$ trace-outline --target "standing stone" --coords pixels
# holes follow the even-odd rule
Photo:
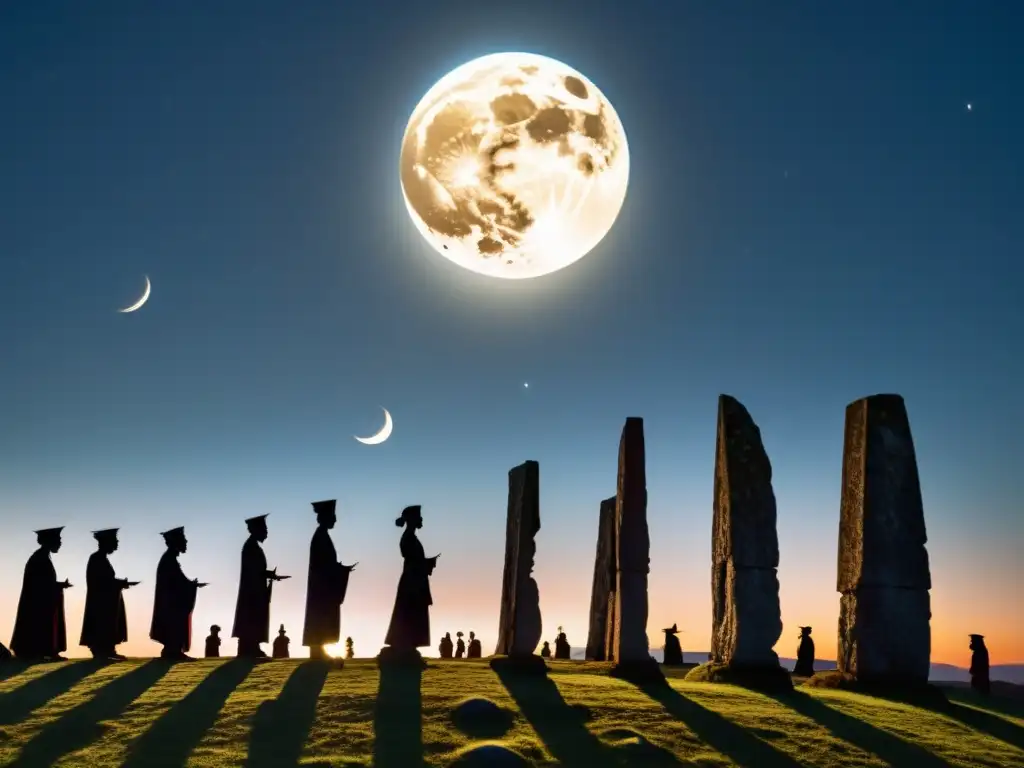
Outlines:
[[[715,663],[740,668],[779,668],[778,658],[773,648],[781,636],[782,626],[777,573],[779,554],[776,524],[777,512],[772,483],[772,466],[762,443],[759,429],[744,406],[732,396],[720,395],[719,400],[714,487],[712,546],[712,659]]]
[[[516,658],[534,656],[542,634],[542,628],[538,587],[532,575],[535,553],[535,536],[540,528],[539,505],[539,464],[535,461],[528,461],[509,471],[509,489],[506,534],[506,550],[496,654]]]
[[[589,630],[585,656],[586,660],[601,661],[610,660],[609,624],[614,622],[614,605],[617,567],[616,562],[615,522],[616,516],[616,496],[600,502],[599,525],[590,611]]]
[[[927,683],[930,666],[930,572],[926,545],[927,539],[916,457],[904,400],[897,394],[879,394],[850,403],[846,410],[838,563],[837,590],[841,593],[837,665],[839,672],[865,682]]]
[[[648,619],[649,532],[646,515],[647,498],[643,422],[642,418],[628,417],[620,438],[615,521],[616,557],[616,576],[611,655],[616,663],[611,674],[636,681],[663,681],[664,677],[657,663],[650,655],[646,630]]]

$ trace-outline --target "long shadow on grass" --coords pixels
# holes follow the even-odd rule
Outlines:
[[[246,764],[247,768],[287,768],[298,765],[302,752],[315,718],[317,703],[328,674],[329,664],[324,661],[309,661],[299,665],[290,676],[276,699],[263,702],[259,707],[254,717]]]
[[[380,664],[379,686],[374,715],[374,757],[373,764],[375,768],[416,768],[424,765],[423,758],[421,692],[422,668],[414,664]]]
[[[72,687],[103,666],[102,662],[89,660],[66,662],[54,666],[53,670],[29,681],[11,691],[0,694],[0,725],[9,725],[19,723],[37,709],[58,696],[69,691]]]
[[[25,671],[29,667],[24,662],[9,658],[9,659],[0,660],[0,682],[8,680]]]
[[[518,674],[512,671],[496,670],[498,677],[538,736],[559,763],[567,767],[592,768],[617,765],[616,757],[586,727],[581,715],[566,703],[555,684],[546,675]]]
[[[154,659],[134,668],[102,687],[91,699],[75,707],[40,730],[23,748],[14,766],[51,766],[63,757],[87,746],[97,740],[103,733],[102,721],[116,719],[134,701],[159,680],[170,669],[167,664]]]
[[[1019,749],[1024,750],[1024,728],[1017,725],[995,714],[953,702],[948,705],[942,712],[968,727],[989,735]]]
[[[254,662],[247,659],[233,659],[218,666],[186,695],[174,704],[140,737],[128,749],[128,756],[121,768],[179,768],[184,765],[204,735],[214,724],[227,699],[246,677],[254,666]]]
[[[830,731],[836,737],[880,758],[891,765],[904,765],[925,768],[950,768],[950,764],[925,748],[907,741],[891,733],[831,707],[814,697],[796,690],[782,694],[765,694],[787,707],[813,720]]]
[[[698,738],[739,765],[761,768],[801,768],[801,764],[767,742],[763,741],[723,716],[702,706],[669,686],[661,685],[639,686],[647,696],[660,704],[674,717],[689,727]]]

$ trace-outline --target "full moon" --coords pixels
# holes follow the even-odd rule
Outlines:
[[[400,158],[400,175],[404,199],[415,226],[433,248],[460,267],[492,277],[511,279],[532,278],[555,272],[585,257],[610,231],[623,205],[628,185],[629,155],[625,133],[618,115],[601,91],[581,73],[554,59],[527,53],[500,53],[477,58],[453,70],[431,88],[416,107],[405,130]]]

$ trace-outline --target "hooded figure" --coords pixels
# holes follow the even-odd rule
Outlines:
[[[814,675],[815,646],[811,636],[812,628],[809,626],[805,627],[800,627],[800,642],[798,647],[796,664],[793,671],[793,675],[808,677]]]
[[[551,652],[550,645],[548,641],[544,641],[540,654],[541,657],[547,659],[551,657]]]
[[[460,659],[464,657],[466,649],[465,643],[462,638],[463,638],[463,632],[459,631],[457,633],[457,642],[455,652],[455,658]]]
[[[65,661],[61,655],[67,648],[64,590],[72,585],[67,581],[59,582],[50,556],[59,551],[62,543],[61,536],[62,527],[36,531],[39,547],[30,557],[25,567],[22,587],[10,649],[17,657],[30,661],[52,660]]]
[[[272,654],[274,659],[286,659],[290,657],[289,647],[290,641],[286,634],[284,625],[282,624],[279,629],[279,633],[273,643]]]
[[[571,648],[566,636],[566,635],[560,626],[555,639],[555,659],[566,660],[570,659],[571,653]]]
[[[451,659],[453,655],[453,644],[449,631],[441,640],[439,646],[439,654],[441,659]]]
[[[328,656],[323,646],[339,642],[340,637],[340,608],[345,598],[350,575],[355,565],[347,566],[340,563],[329,531],[336,525],[336,500],[326,500],[312,503],[317,518],[318,526],[312,537],[308,570],[305,615],[302,644],[310,648],[310,659],[324,659]]]
[[[478,659],[482,657],[482,649],[480,640],[476,638],[474,631],[469,631],[469,642],[467,648],[466,659]]]
[[[971,676],[971,687],[984,695],[988,695],[991,691],[989,654],[982,635],[976,634],[970,634],[970,648],[973,652],[969,671]]]
[[[191,649],[192,629],[192,617],[198,590],[207,584],[185,577],[177,558],[188,550],[183,526],[162,533],[167,549],[160,559],[157,570],[153,612],[149,638],[163,645],[161,658],[182,661],[192,661],[186,652]]]
[[[386,645],[397,651],[409,651],[430,645],[430,632],[429,611],[432,601],[429,579],[436,565],[439,555],[429,559],[425,557],[423,547],[416,535],[416,530],[423,526],[421,506],[406,507],[395,522],[396,526],[405,528],[400,540],[400,550],[404,564],[397,590],[393,611],[385,641]]]
[[[679,632],[675,623],[670,628],[666,628],[662,630],[665,634],[665,638],[663,652],[663,664],[667,666],[681,666],[683,663],[683,654],[680,642],[677,636]]]
[[[126,579],[118,579],[108,557],[119,548],[118,529],[114,528],[92,532],[98,544],[97,550],[88,559],[86,578],[87,590],[80,644],[89,648],[94,658],[103,658],[123,660],[124,656],[116,653],[116,646],[127,641],[126,615],[123,591],[137,584]]]
[[[268,530],[266,520],[267,514],[246,519],[249,536],[243,546],[241,557],[241,570],[232,637],[238,638],[238,656],[257,658],[266,658],[266,654],[259,645],[269,641],[269,622],[273,583],[289,577],[277,575],[276,570],[268,570],[266,558],[261,543],[268,538]]]
[[[218,658],[220,655],[219,648],[220,650],[221,640],[219,634],[221,627],[213,624],[210,628],[210,634],[205,641],[205,658]]]

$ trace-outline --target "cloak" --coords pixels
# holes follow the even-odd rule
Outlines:
[[[242,548],[240,581],[232,632],[232,637],[245,641],[260,643],[268,642],[270,627],[270,605],[272,593],[271,574],[268,570],[265,554],[260,544],[254,537],[249,537]]]
[[[311,541],[308,573],[305,618],[302,645],[312,647],[336,643],[340,640],[340,608],[346,596],[350,572],[338,562],[336,551],[328,530],[319,526],[314,533]]]
[[[402,649],[425,647],[430,645],[429,607],[433,604],[429,583],[429,571],[423,547],[412,528],[407,528],[400,539],[400,551],[404,559],[403,571],[398,585],[395,603],[385,642],[389,646]]]
[[[178,554],[168,549],[161,557],[157,571],[152,622],[150,632],[150,639],[162,644],[169,650],[186,652],[191,648],[192,615],[195,606],[197,593],[197,584],[185,576],[177,559]]]
[[[48,549],[39,548],[33,553],[26,564],[10,649],[16,656],[24,658],[39,658],[55,656],[67,650],[65,613],[64,606],[64,591],[58,582]]]
[[[127,641],[126,612],[123,596],[124,582],[116,578],[114,570],[106,554],[98,551],[92,554],[88,560],[86,577],[87,591],[82,630],[80,640],[82,646],[106,650],[113,649],[119,644]]]

